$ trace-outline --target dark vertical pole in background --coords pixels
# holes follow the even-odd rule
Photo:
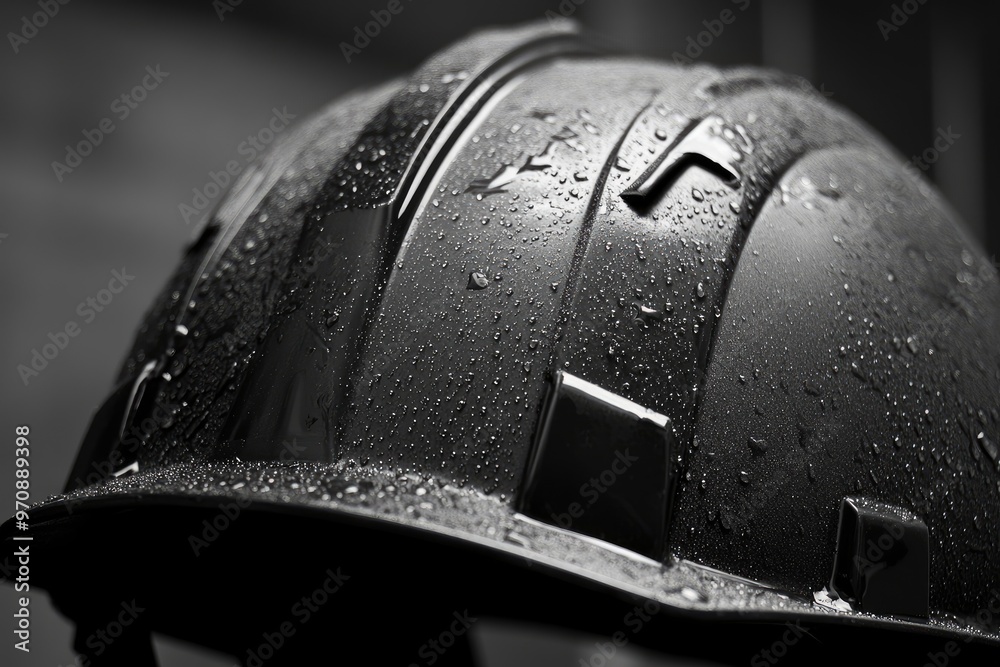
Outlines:
[[[996,33],[997,22],[1000,18],[1000,7],[991,2],[988,12],[979,27],[980,43],[980,60],[983,65],[980,74],[978,85],[984,96],[983,112],[985,121],[982,142],[983,166],[982,170],[986,200],[984,205],[986,234],[988,251],[995,256],[995,262],[1000,261],[1000,198],[997,194],[997,190],[1000,185],[1000,164],[995,156],[1000,148],[1000,125],[997,121],[1000,117],[1000,92],[997,85],[1000,80],[998,73],[1000,66],[1000,37]],[[981,139],[973,136],[973,142]]]
[[[705,30],[704,22],[715,20],[724,9],[734,12],[736,18],[693,60],[725,66],[755,63],[802,76],[882,134],[908,160],[934,154],[936,140],[950,131],[959,136],[925,170],[989,252],[1000,254],[1000,225],[988,222],[1000,220],[1000,198],[990,196],[993,183],[999,183],[1000,171],[989,149],[1000,145],[1000,125],[988,122],[1000,114],[1000,93],[995,86],[1000,60],[1000,37],[989,34],[1000,15],[1000,6],[959,2],[939,3],[906,3],[901,0],[845,0],[835,3],[812,0],[763,0],[705,3],[646,0],[582,3],[574,17],[621,48],[671,60],[676,52],[687,57],[688,39]],[[905,4],[913,13],[894,13]]]
[[[580,4],[578,14],[587,29],[597,33],[611,36],[612,40],[624,49],[673,62],[675,52],[696,62],[728,66],[758,64],[761,56],[760,3],[754,0],[735,2],[724,0],[712,3],[697,3],[678,0],[615,0],[611,2],[601,0]],[[694,58],[687,50],[690,39],[698,40],[698,34],[707,30],[706,22],[712,23],[718,30],[718,20],[723,9],[732,12],[734,18],[709,40],[697,45]]]
[[[816,31],[814,83],[833,91],[835,99],[880,131],[908,160],[926,155],[935,158],[925,171],[969,226],[970,232],[984,243],[989,253],[997,253],[1000,245],[997,223],[1000,207],[988,194],[1000,173],[988,156],[1000,140],[1000,132],[986,121],[999,113],[996,68],[1000,65],[997,38],[988,32],[1000,15],[996,6],[967,3],[910,4],[917,9],[911,14],[892,14],[901,2],[865,2],[850,0],[838,3],[811,3]],[[766,7],[781,15],[793,15],[796,10],[787,9],[788,0],[764,0]],[[775,66],[795,72],[794,62],[774,62]],[[779,55],[791,49],[787,46],[776,49]],[[950,132],[960,138],[945,139]]]
[[[847,0],[835,3],[813,2],[815,23],[823,28],[816,33],[816,72],[814,83],[823,85],[833,93],[832,99],[854,112],[886,137],[907,158],[920,153],[932,143],[934,131],[930,44],[930,15],[925,4],[898,29],[883,34],[877,22],[890,19],[892,3]]]
[[[984,69],[979,54],[982,47],[981,32],[976,25],[970,25],[967,14],[952,4],[939,4],[929,8],[933,19],[931,44],[934,102],[933,107],[935,135],[942,135],[941,145],[954,141],[932,166],[932,176],[946,197],[965,220],[978,238],[985,238],[985,183],[984,178],[985,156],[983,112],[983,95],[980,83]],[[958,136],[943,140],[949,133]]]
[[[762,65],[800,76],[812,82],[817,88],[821,85],[815,79],[815,68],[816,50],[814,38],[813,4],[811,0],[767,0],[761,4]]]

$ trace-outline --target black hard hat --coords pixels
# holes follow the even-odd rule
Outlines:
[[[410,78],[343,99],[289,135],[240,179],[205,226],[144,321],[116,388],[94,417],[65,492],[30,510],[35,556],[53,564],[36,575],[62,610],[81,624],[131,594],[151,609],[146,626],[239,655],[245,662],[267,623],[289,619],[288,581],[323,563],[338,592],[340,630],[359,633],[358,608],[383,603],[400,626],[464,592],[535,621],[565,622],[681,654],[731,660],[735,644],[767,646],[775,633],[747,623],[788,623],[865,640],[840,650],[903,651],[910,640],[980,652],[1000,645],[1000,279],[937,192],[873,131],[795,78],[756,69],[721,69],[600,55],[563,23],[480,33],[430,60]],[[634,607],[670,617],[656,632],[633,636],[624,615]],[[699,629],[729,622],[725,640],[687,647]],[[416,661],[420,644],[403,645]]]

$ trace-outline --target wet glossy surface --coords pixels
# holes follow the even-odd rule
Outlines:
[[[246,470],[260,475],[258,491],[276,502],[339,505],[366,476],[421,479],[434,502],[464,497],[498,509],[493,519],[477,523],[473,511],[449,529],[466,537],[516,544],[542,558],[570,559],[594,534],[628,546],[650,572],[613,578],[623,591],[673,580],[673,558],[774,587],[751,605],[756,613],[792,606],[860,619],[858,611],[820,603],[834,567],[840,502],[846,496],[865,496],[913,510],[930,530],[930,615],[944,625],[972,620],[1000,576],[1000,464],[997,453],[1000,382],[1000,280],[926,182],[910,180],[895,154],[851,117],[791,79],[752,70],[684,68],[629,58],[601,59],[565,46],[566,35],[533,28],[487,34],[433,59],[408,80],[343,101],[281,143],[271,160],[223,205],[151,312],[123,369],[122,380],[156,369],[134,409],[154,426],[138,451],[138,476],[124,472],[103,491],[128,497],[130,478],[185,497]],[[568,459],[580,477],[594,473],[600,456],[573,459],[565,443],[580,442],[583,422],[543,413],[549,380],[558,370],[669,419],[670,446],[609,511],[557,549],[526,547],[515,523],[547,537],[556,528],[514,515],[541,427],[549,420],[570,436],[539,448],[540,471]],[[552,516],[544,495],[567,500],[574,486],[550,471],[525,497],[535,516]],[[379,517],[416,526],[422,505],[392,500]],[[665,489],[672,516],[663,522],[657,483],[666,468],[677,476]],[[610,547],[601,546],[582,575],[597,580]],[[599,415],[604,403],[585,393],[565,400]],[[609,444],[623,435],[595,416]],[[94,467],[101,453],[88,447],[80,465]],[[607,516],[632,513],[620,534]],[[708,609],[741,608],[736,594]],[[878,606],[877,585],[860,603]],[[695,600],[712,592],[689,586]]]
[[[929,614],[929,572],[930,556],[927,526],[912,512],[864,498],[845,498],[841,506],[837,551],[831,586],[842,597],[865,612],[926,618]]]
[[[609,541],[655,559],[662,559],[666,529],[671,435],[669,419],[563,372],[555,376],[543,413],[539,437],[519,503],[524,513],[557,526]]]

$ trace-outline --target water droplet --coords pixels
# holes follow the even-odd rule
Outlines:
[[[520,171],[520,169],[513,165],[507,164],[502,166],[490,177],[476,179],[471,182],[465,191],[467,193],[472,193],[483,196],[504,192],[503,188],[514,180]]]
[[[441,81],[446,84],[451,83],[455,81],[460,81],[465,80],[468,76],[468,72],[462,70],[458,71],[454,71],[445,73],[442,77]]]
[[[479,271],[475,271],[470,274],[467,289],[472,290],[480,290],[486,288],[489,284],[489,280],[485,274]]]
[[[552,159],[557,143],[554,141],[547,143],[543,151],[537,155],[529,156],[526,162],[521,168],[519,172],[532,171],[539,171],[544,170],[552,166]]]
[[[982,432],[980,432],[977,437],[978,442],[985,453],[989,456],[992,461],[997,462],[1000,451],[997,444],[988,437]]]
[[[531,544],[528,539],[515,531],[511,530],[506,533],[505,540],[513,543],[525,548],[530,548]]]
[[[654,308],[651,308],[644,305],[638,305],[636,319],[648,327],[652,323],[661,321],[663,318],[662,312]]]
[[[120,477],[124,475],[130,475],[135,474],[139,472],[139,464],[137,461],[133,461],[130,465],[124,467],[112,473],[115,478]]]
[[[823,388],[818,384],[810,380],[806,380],[803,384],[804,391],[808,394],[814,396],[818,397],[823,395]]]
[[[766,440],[767,439],[750,436],[748,444],[752,452],[757,455],[764,455],[768,450],[769,446]]]
[[[691,602],[697,602],[704,603],[708,601],[707,596],[695,589],[688,587],[683,587],[680,591],[681,597]]]
[[[585,152],[585,150],[581,144],[575,140],[579,135],[571,128],[567,126],[563,126],[560,131],[550,136],[553,141],[559,142],[578,152]]]
[[[696,288],[696,294],[699,299],[705,298],[706,292],[703,283],[699,282]]]

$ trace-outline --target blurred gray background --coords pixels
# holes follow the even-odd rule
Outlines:
[[[144,311],[175,266],[197,219],[186,222],[179,208],[232,160],[245,164],[240,143],[269,123],[275,106],[303,118],[343,92],[407,72],[431,54],[478,27],[544,19],[545,13],[571,7],[573,18],[622,47],[646,55],[670,58],[727,8],[737,16],[697,59],[722,65],[761,64],[799,74],[875,127],[906,156],[923,153],[943,131],[959,135],[928,171],[991,255],[1000,252],[998,199],[987,184],[998,182],[997,163],[986,159],[1000,148],[998,118],[996,4],[984,10],[970,2],[898,2],[915,11],[894,31],[877,22],[892,19],[892,1],[723,0],[692,2],[661,0],[506,0],[499,2],[401,0],[405,9],[348,65],[340,47],[386,0],[326,3],[303,0],[223,0],[124,2],[43,0],[59,10],[33,33],[23,22],[41,10],[37,2],[5,1],[0,16],[5,39],[0,46],[0,200],[7,213],[0,217],[0,269],[4,323],[0,340],[0,502],[4,518],[13,511],[13,448],[15,424],[31,426],[33,498],[38,499],[60,490],[93,410],[104,397]],[[14,589],[0,586],[0,665],[74,665],[70,627],[33,591],[33,650],[29,657],[11,647]],[[73,319],[82,330],[26,387],[16,368]],[[116,126],[81,164],[58,180],[51,165],[108,116]],[[123,268],[136,279],[88,323],[77,306],[107,286],[112,270]],[[148,65],[170,74],[122,119],[113,101],[143,81]],[[207,656],[178,658],[179,646],[164,647],[169,664],[213,664]]]

